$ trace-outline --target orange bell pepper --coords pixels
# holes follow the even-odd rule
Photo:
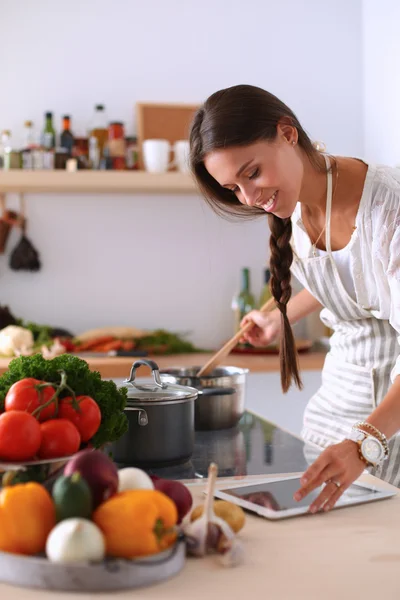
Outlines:
[[[105,537],[107,554],[115,557],[130,558],[155,554],[167,548],[175,542],[176,536],[174,528],[178,519],[176,504],[164,494],[156,490],[130,490],[115,495],[98,507],[93,516],[93,520],[102,531]]]
[[[4,487],[0,493],[0,551],[29,555],[33,555],[44,551],[47,538],[51,530],[56,523],[55,507],[50,495],[44,487],[34,482],[27,483]]]

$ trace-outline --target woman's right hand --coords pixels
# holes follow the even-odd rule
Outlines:
[[[281,330],[281,315],[278,309],[267,312],[263,312],[256,310],[250,312],[241,320],[241,328],[250,322],[251,322],[255,325],[245,333],[242,339],[247,342],[256,347],[264,347],[270,344],[279,338]]]

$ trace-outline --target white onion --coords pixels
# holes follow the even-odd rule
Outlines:
[[[118,491],[120,492],[138,489],[154,489],[153,483],[151,479],[145,472],[140,469],[132,467],[129,467],[118,470],[118,477],[119,482]]]
[[[46,548],[46,554],[50,561],[56,563],[71,563],[93,561],[101,561],[105,555],[105,542],[104,537],[100,529],[92,522],[88,520],[79,518],[71,518],[62,521],[54,527],[47,539]]]

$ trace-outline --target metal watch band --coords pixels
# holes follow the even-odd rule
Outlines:
[[[387,457],[389,453],[389,449],[388,442],[386,436],[382,433],[376,428],[368,423],[364,422],[360,422],[353,426],[352,429],[366,435],[371,435],[380,441],[384,449],[385,454]],[[367,431],[364,430],[367,429],[372,432]],[[364,427],[365,429],[361,428]]]
[[[388,441],[386,436],[379,430],[374,426],[368,422],[362,421],[362,422],[355,423],[354,428],[358,428],[362,427],[367,429],[371,431],[382,443],[388,445]]]
[[[388,459],[388,450],[386,445],[377,436],[373,435],[366,431],[355,426],[353,426],[348,439],[355,442],[357,446],[359,457],[365,465],[370,468],[374,468],[382,464],[384,460]],[[364,455],[362,449],[363,441],[369,438],[373,438],[381,445],[383,452],[383,456],[378,463],[373,463],[368,460]]]

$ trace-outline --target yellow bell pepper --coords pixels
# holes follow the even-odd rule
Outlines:
[[[167,548],[175,542],[176,536],[174,528],[178,519],[176,504],[164,494],[156,490],[129,490],[115,495],[98,507],[93,516],[93,520],[102,531],[105,537],[107,554],[115,557],[130,558],[155,554]]]
[[[0,551],[29,555],[33,555],[44,551],[47,538],[51,530],[56,525],[55,507],[50,495],[44,487],[34,482],[4,487],[0,492]]]

